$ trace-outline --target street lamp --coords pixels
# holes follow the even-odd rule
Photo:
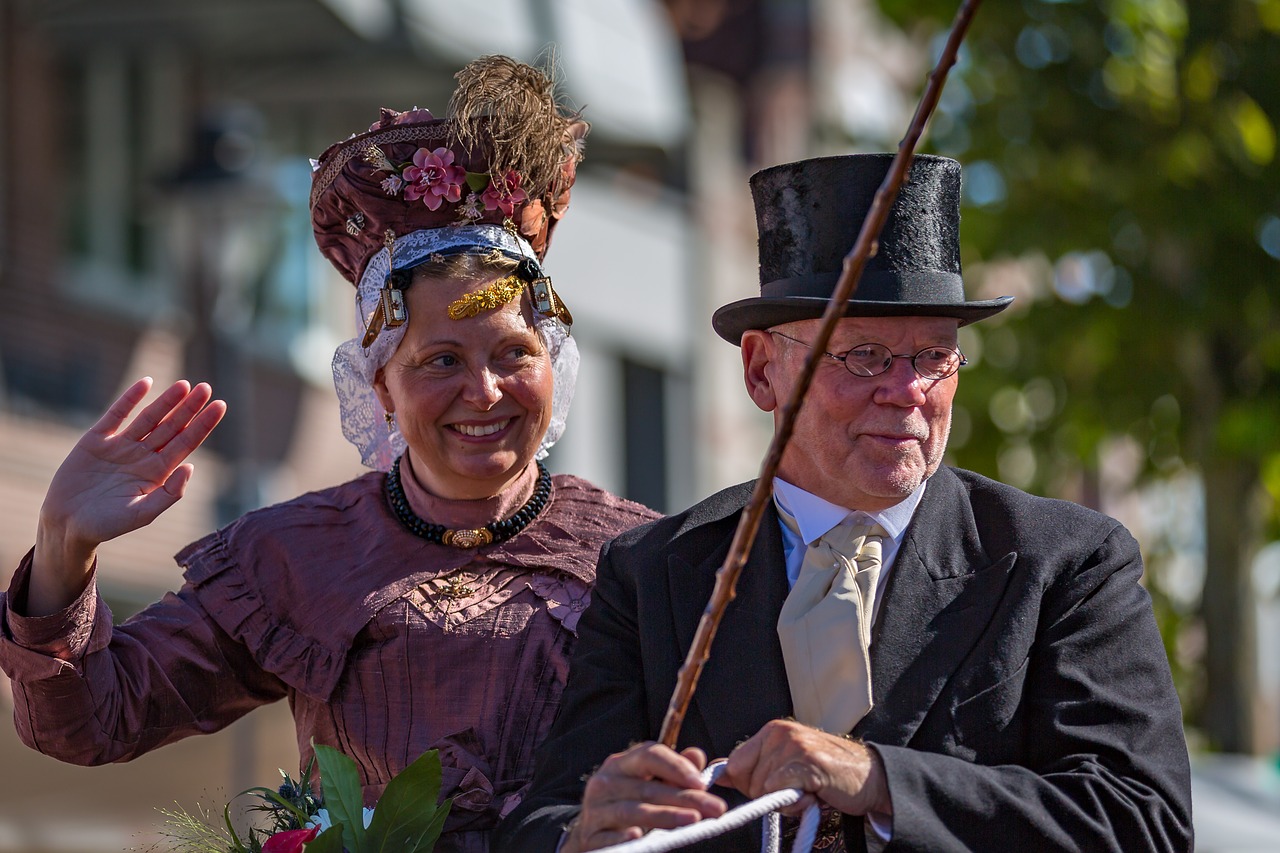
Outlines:
[[[244,106],[208,113],[196,125],[189,159],[164,185],[172,205],[172,244],[178,281],[183,281],[189,332],[185,371],[192,379],[206,378],[228,406],[224,421],[209,439],[209,445],[225,462],[225,473],[216,497],[215,520],[220,527],[262,504],[260,443],[257,439],[251,345],[259,286],[277,248],[274,236],[284,205],[270,183],[261,176],[260,115]],[[231,729],[230,791],[240,791],[253,786],[257,726],[252,715]]]

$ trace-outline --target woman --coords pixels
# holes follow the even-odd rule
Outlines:
[[[371,130],[328,149],[314,168],[312,220],[321,250],[357,288],[358,337],[340,346],[333,363],[345,431],[375,473],[247,515],[181,551],[185,586],[115,629],[94,585],[96,545],[145,525],[180,497],[193,472],[188,459],[226,410],[206,385],[175,384],[130,419],[151,385],[145,378],[129,388],[77,445],[54,477],[42,509],[36,543],[1,601],[0,663],[13,680],[18,730],[27,744],[65,760],[87,764],[125,760],[191,734],[218,730],[259,704],[289,699],[304,767],[314,739],[356,759],[370,806],[391,777],[426,749],[439,749],[444,769],[442,793],[455,801],[437,850],[486,851],[489,828],[517,803],[532,771],[532,754],[558,708],[578,616],[588,602],[598,548],[605,540],[655,514],[571,476],[549,476],[538,460],[561,433],[577,367],[569,315],[540,266],[550,232],[565,210],[586,125],[558,110],[544,74],[502,57],[486,57],[464,68],[446,121],[422,111],[384,114]]]

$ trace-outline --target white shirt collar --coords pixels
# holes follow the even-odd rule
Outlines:
[[[895,542],[900,541],[923,495],[927,480],[899,503],[882,511],[871,513],[850,509],[834,504],[780,478],[774,478],[774,496],[780,510],[794,518],[804,544],[808,545],[850,515],[867,519],[873,524],[880,524]]]

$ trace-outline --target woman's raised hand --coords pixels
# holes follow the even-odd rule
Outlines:
[[[84,588],[97,545],[148,524],[182,496],[194,470],[187,458],[208,436],[227,411],[224,401],[211,401],[211,387],[203,382],[193,387],[186,381],[176,382],[125,424],[152,386],[151,378],[142,378],[125,391],[90,430],[82,436],[55,474],[41,508],[26,615],[46,615],[70,604]]]

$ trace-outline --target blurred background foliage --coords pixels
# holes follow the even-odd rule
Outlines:
[[[1149,502],[1182,489],[1191,499],[1170,501],[1161,534],[1144,540],[1151,589],[1191,726],[1215,749],[1252,752],[1258,731],[1254,558],[1265,544],[1280,536],[1280,241],[1280,175],[1276,160],[1276,119],[1280,114],[1280,0],[1025,0],[982,5],[927,138],[927,149],[962,159],[967,170],[963,239],[967,279],[982,297],[1011,292],[1020,298],[1005,323],[969,331],[963,341],[975,358],[999,369],[970,372],[962,396],[970,411],[957,418],[955,461],[1026,488],[1102,506],[1116,486],[1145,493]],[[928,21],[936,53],[957,6],[949,0],[880,0],[884,12],[908,30]],[[1203,549],[1203,583],[1180,591],[1176,567],[1188,548]]]

